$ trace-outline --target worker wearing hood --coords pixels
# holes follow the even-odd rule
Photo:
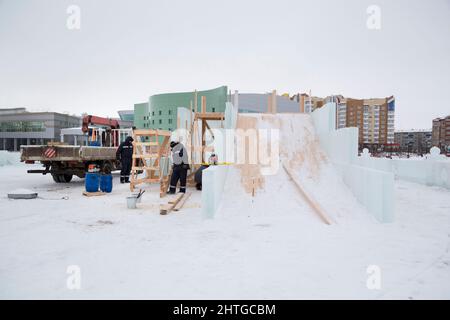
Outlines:
[[[189,163],[187,151],[181,142],[173,141],[170,144],[172,155],[172,162],[173,164],[169,190],[168,193],[173,195],[176,191],[176,188],[179,180],[180,186],[179,192],[186,193],[186,187],[187,173],[189,169]]]
[[[120,183],[130,183],[129,178],[131,170],[132,164],[133,146],[132,141],[133,143],[133,138],[129,135],[125,140],[125,141],[121,143],[117,150],[116,155],[116,159],[120,161],[121,163]]]

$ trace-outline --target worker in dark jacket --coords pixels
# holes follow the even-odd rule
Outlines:
[[[121,171],[120,182],[123,183],[130,183],[129,178],[132,164],[133,146],[132,141],[133,143],[133,138],[129,135],[119,146],[116,153],[116,159],[120,161],[121,163]]]
[[[187,172],[189,168],[188,157],[187,152],[183,144],[173,141],[169,144],[172,152],[172,157],[173,167],[169,190],[168,194],[174,194],[176,191],[176,187],[179,180],[180,182],[180,192],[185,193],[186,191],[186,186]]]

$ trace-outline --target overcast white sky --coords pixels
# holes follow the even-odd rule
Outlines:
[[[175,0],[120,1],[102,0],[0,0],[0,107],[26,107],[32,110],[66,111],[78,114],[85,112],[98,115],[117,116],[116,110],[132,108],[133,103],[146,101],[150,95],[157,93],[208,89],[223,85],[242,92],[266,92],[272,89],[292,94],[312,90],[313,95],[323,96],[335,94],[358,98],[396,96],[396,129],[431,128],[432,118],[450,114],[450,104],[446,98],[450,90],[450,0],[388,0],[255,1]],[[66,26],[68,5],[77,4],[81,10],[81,30],[69,30]],[[367,7],[374,4],[381,8],[381,30],[367,29]]]

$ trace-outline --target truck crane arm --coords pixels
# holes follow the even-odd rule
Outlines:
[[[89,125],[96,125],[108,127],[111,129],[118,129],[120,128],[118,120],[107,118],[89,115],[83,117],[82,124],[82,130],[85,134],[88,130]]]

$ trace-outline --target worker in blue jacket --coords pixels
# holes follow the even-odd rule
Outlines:
[[[116,159],[120,161],[121,163],[120,182],[123,183],[130,183],[129,178],[131,170],[132,164],[133,146],[132,141],[133,143],[133,138],[129,135],[119,146],[116,153]]]

